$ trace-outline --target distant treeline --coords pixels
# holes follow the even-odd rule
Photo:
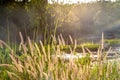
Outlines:
[[[90,36],[94,34],[96,35],[104,31],[117,25],[119,26],[120,16],[120,1],[115,2],[105,1],[102,0],[102,2],[99,1],[95,3],[74,4],[60,4],[56,3],[52,4],[47,4],[47,0],[33,0],[29,3],[31,4],[16,5],[20,2],[17,3],[5,6],[0,6],[0,39],[6,40],[7,37],[5,37],[9,34],[10,39],[11,38],[15,40],[19,40],[18,37],[19,37],[18,32],[21,31],[24,35],[24,37],[29,36],[36,39],[36,40],[40,40],[40,39],[44,41],[43,37],[46,37],[47,41],[50,36],[51,38],[51,34],[56,34],[56,35],[61,33],[65,35],[62,36],[66,39],[68,38],[68,35],[73,35],[71,36],[75,38],[79,38],[92,37]],[[5,0],[0,0],[2,1],[0,2],[5,4],[15,2],[12,0],[9,1]],[[9,28],[9,32],[8,30]]]
[[[9,4],[9,3],[27,3],[27,2],[31,2],[32,0],[0,0],[0,5]],[[96,2],[102,2],[102,3],[105,3],[105,2],[113,2],[112,0],[96,0]],[[50,0],[54,2],[56,2],[54,0]],[[116,0],[116,2],[119,2],[119,0]],[[45,1],[46,1],[46,0]],[[58,0],[59,1],[59,0]],[[92,1],[92,0],[91,0]],[[48,2],[48,1],[47,1]],[[115,2],[115,1],[114,2]],[[79,2],[78,3],[79,3]]]

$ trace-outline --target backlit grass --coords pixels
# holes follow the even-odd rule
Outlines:
[[[66,46],[61,44],[60,43],[56,45],[55,44],[49,45],[44,46],[42,42],[41,41],[37,44],[38,43],[32,42],[28,37],[28,42],[29,43],[25,44],[21,42],[19,46],[15,49],[10,48],[7,44],[2,41],[0,41],[3,46],[3,47],[0,48],[0,79],[3,80],[118,80],[120,79],[119,74],[120,76],[120,67],[119,62],[109,62],[104,59],[101,59],[100,56],[96,62],[94,62],[89,56],[91,55],[89,51],[87,53],[86,57],[75,60],[70,61],[68,62],[64,62],[64,60],[60,59],[59,60],[56,56],[52,57],[52,55],[62,54],[60,53],[62,52],[61,47],[62,47]],[[99,55],[103,53],[102,50],[99,49],[98,53]],[[77,44],[76,44],[72,46],[75,48],[76,48]],[[86,47],[86,49],[88,45],[84,45]],[[74,50],[72,49],[70,50],[74,52]],[[20,53],[17,52],[20,51]],[[21,55],[18,55],[19,54]]]

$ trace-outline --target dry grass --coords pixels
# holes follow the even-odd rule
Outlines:
[[[92,53],[89,49],[86,48],[88,55],[84,58],[79,59],[70,61],[69,62],[65,62],[62,60],[57,58],[56,56],[52,57],[53,53],[55,55],[61,54],[62,51],[61,51],[60,47],[65,45],[65,43],[62,37],[63,36],[58,37],[59,44],[57,45],[53,43],[54,44],[50,45],[45,46],[40,40],[39,44],[36,43],[31,41],[29,37],[28,38],[28,45],[24,44],[22,37],[21,35],[21,40],[22,40],[20,44],[19,49],[21,51],[22,55],[18,56],[15,51],[8,46],[5,42],[1,41],[0,42],[3,46],[7,47],[10,51],[9,56],[11,60],[11,63],[7,64],[4,63],[0,64],[0,74],[4,73],[4,76],[0,76],[1,80],[118,80],[120,79],[119,75],[120,75],[119,69],[120,71],[120,65],[116,63],[111,63],[106,61],[106,63],[103,62],[106,60],[106,59],[102,57],[103,53],[105,53],[100,47],[98,50],[99,59],[94,63],[90,57],[88,56],[93,54]],[[71,48],[71,53],[73,53],[77,45],[75,40],[74,42],[70,36],[71,43],[74,44],[74,49],[72,50]],[[83,46],[83,51],[85,54],[85,49]],[[56,39],[54,37],[52,38]],[[104,45],[103,43],[102,46]],[[55,41],[57,40],[53,40]]]

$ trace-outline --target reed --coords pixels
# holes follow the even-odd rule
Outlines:
[[[85,58],[81,58],[74,60],[70,60],[69,62],[65,62],[64,60],[57,58],[58,53],[59,54],[62,54],[61,47],[63,47],[65,44],[64,40],[62,37],[62,35],[59,36],[57,40],[55,40],[57,38],[53,37],[56,42],[58,39],[58,44],[46,45],[44,45],[41,41],[37,44],[36,42],[31,41],[31,40],[28,36],[28,42],[26,45],[23,41],[21,33],[20,32],[21,40],[22,40],[19,46],[19,49],[22,54],[20,55],[17,54],[15,50],[8,46],[4,41],[0,41],[0,45],[1,43],[8,51],[9,52],[5,51],[4,53],[7,53],[9,58],[9,62],[5,62],[3,61],[0,65],[0,79],[3,80],[118,80],[120,79],[119,74],[120,76],[120,71],[119,73],[120,67],[119,62],[110,62],[105,59],[106,58],[105,56],[107,53],[102,50],[101,46],[100,47],[98,50],[97,54],[99,55],[98,60],[94,62],[91,57],[89,56],[94,54],[86,47],[86,49],[84,46],[82,47],[83,53],[88,53]],[[70,46],[69,48],[71,49],[71,54],[75,52],[76,45],[77,47],[76,41],[72,40],[71,36],[70,38],[70,41],[74,44],[74,48],[72,50]],[[0,59],[5,59],[5,57],[3,57]],[[104,45],[104,43],[102,42],[102,44],[100,45]],[[3,47],[0,48],[3,49]],[[103,39],[101,40],[103,41]],[[54,41],[53,43],[55,43]],[[53,56],[54,54],[54,58]]]

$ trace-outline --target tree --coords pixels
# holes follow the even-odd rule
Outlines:
[[[28,0],[0,0],[0,5],[6,5],[12,3],[18,2],[19,3],[26,3],[30,1]]]
[[[0,5],[4,5],[10,3],[15,1],[13,0],[0,0]]]

